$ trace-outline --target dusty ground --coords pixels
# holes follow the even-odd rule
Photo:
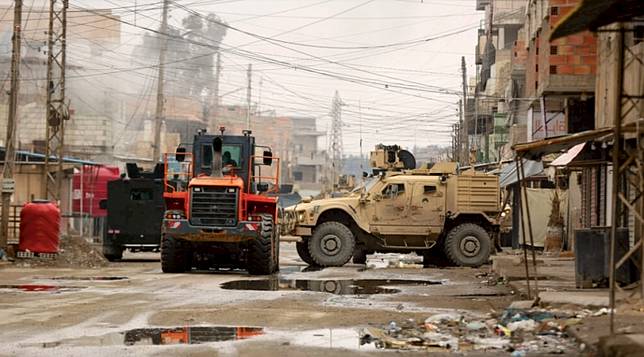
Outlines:
[[[442,269],[386,268],[388,256],[369,259],[376,267],[365,270],[363,266],[353,265],[316,271],[301,271],[306,267],[297,257],[293,243],[282,243],[281,273],[272,279],[285,289],[276,291],[224,290],[219,284],[234,280],[267,279],[271,277],[250,277],[244,272],[195,272],[188,274],[161,274],[158,255],[150,253],[126,254],[125,261],[94,269],[45,268],[4,265],[0,269],[0,355],[106,355],[113,353],[120,355],[300,355],[313,356],[335,354],[365,355],[374,352],[372,344],[360,346],[358,332],[360,328],[385,325],[392,321],[400,323],[410,319],[420,322],[439,312],[459,311],[473,318],[484,318],[487,313],[502,311],[514,298],[509,289],[501,285],[488,287],[480,273],[490,269],[452,268]],[[129,347],[123,343],[128,330],[150,327],[180,328],[186,326],[262,327],[262,334],[250,338],[190,345],[156,345],[142,340]],[[389,285],[385,287],[400,290],[396,293],[369,295],[344,295],[315,291],[294,290],[296,280],[315,280],[307,288],[340,291],[351,287],[336,284],[339,280],[362,279],[394,279],[429,280],[442,283],[431,285]],[[98,277],[126,277],[120,280],[97,280]],[[378,350],[380,355],[400,354],[396,351]]]

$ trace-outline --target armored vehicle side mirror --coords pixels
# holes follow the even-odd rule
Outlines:
[[[186,148],[184,147],[177,147],[175,154],[175,158],[177,162],[183,162],[185,159]]]
[[[269,189],[269,185],[268,183],[264,183],[260,182],[261,183],[257,183],[256,188],[257,192],[267,192]]]
[[[99,208],[102,209],[107,209],[107,200],[105,199],[103,199],[99,201]]]
[[[263,164],[268,166],[272,165],[272,157],[273,159],[272,152],[270,151],[264,151],[263,154]]]

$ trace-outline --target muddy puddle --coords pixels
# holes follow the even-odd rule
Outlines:
[[[156,328],[145,328],[129,330],[124,333],[124,345],[158,345],[181,344],[196,344],[212,342],[241,340],[250,338],[264,334],[264,329],[260,327],[239,327],[217,326],[198,326],[194,327]]]
[[[32,292],[65,292],[76,291],[86,288],[79,286],[68,286],[52,285],[30,284],[23,284],[21,285],[0,285],[0,291],[6,290],[9,291]]]
[[[63,276],[59,277],[38,277],[34,279],[58,280],[64,280],[85,281],[110,281],[127,280],[129,277],[121,276]]]
[[[442,284],[442,281],[412,280],[384,279],[339,280],[308,280],[268,279],[266,280],[239,280],[231,281],[221,284],[222,289],[233,290],[285,291],[291,290],[323,292],[340,295],[360,295],[383,294],[391,294],[400,292],[400,290],[389,286],[409,285],[418,286],[424,286]]]

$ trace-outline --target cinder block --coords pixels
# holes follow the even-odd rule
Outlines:
[[[581,60],[582,62],[582,64],[591,65],[596,65],[597,63],[597,56],[595,55],[592,55],[588,56],[582,56]]]
[[[566,65],[558,65],[557,68],[557,74],[561,74],[566,75],[574,74],[574,69],[572,65],[564,64]]]
[[[573,45],[577,45],[578,46],[584,44],[584,40],[583,35],[576,34],[574,35],[567,36],[567,44]]]
[[[567,60],[567,56],[563,55],[551,55],[549,59],[550,66],[551,65],[559,65],[568,63]]]
[[[574,73],[574,74],[581,75],[587,75],[592,73],[591,70],[591,66],[589,65],[577,65],[573,67]]]

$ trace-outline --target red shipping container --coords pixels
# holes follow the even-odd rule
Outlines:
[[[33,253],[58,253],[59,243],[60,221],[60,210],[56,204],[46,201],[34,201],[23,206],[20,216],[20,226],[19,251],[29,251]]]
[[[74,174],[72,182],[73,188],[73,197],[72,208],[73,212],[81,212],[81,198],[82,200],[82,213],[90,214],[93,217],[103,217],[107,215],[106,210],[99,207],[100,201],[107,198],[107,182],[114,180],[119,179],[120,175],[118,167],[108,166],[83,166],[82,174],[79,172]]]

